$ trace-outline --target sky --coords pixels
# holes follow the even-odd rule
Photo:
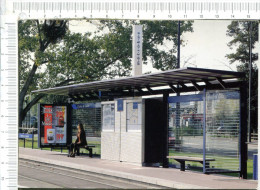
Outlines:
[[[194,32],[185,33],[180,37],[186,41],[186,45],[183,47],[181,47],[181,62],[180,67],[194,67],[214,69],[227,70],[231,70],[236,71],[236,64],[230,65],[228,60],[225,55],[234,51],[229,48],[226,44],[232,39],[226,35],[227,27],[231,22],[227,20],[198,20],[194,21],[193,28]],[[71,20],[70,30],[74,32],[78,32],[95,31],[95,26],[86,24],[86,22],[76,21],[72,22]],[[157,70],[153,68],[151,64],[143,65],[143,73],[148,72],[157,72]],[[187,64],[185,62],[188,60]]]
[[[182,48],[181,54],[181,58],[184,59],[190,55],[194,55],[190,61],[191,62],[190,67],[193,64],[199,67],[229,70],[236,70],[236,65],[230,65],[228,59],[225,58],[225,55],[232,52],[226,43],[233,39],[226,35],[227,27],[232,21],[223,21],[219,20],[215,21],[206,21],[198,20],[200,21],[195,21],[193,26],[194,32],[192,33],[187,33],[182,37],[187,41],[187,45]]]

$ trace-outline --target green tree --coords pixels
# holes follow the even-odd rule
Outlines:
[[[246,73],[246,76],[244,80],[249,81],[249,68],[250,56],[249,52],[250,44],[250,22],[252,21],[232,21],[230,25],[228,25],[227,34],[229,36],[233,38],[228,44],[229,48],[231,49],[235,49],[235,53],[227,54],[226,57],[230,60],[230,64],[232,64],[236,62],[237,62],[241,63],[237,66],[237,71],[242,71]],[[258,70],[256,62],[258,59],[258,54],[254,51],[256,43],[258,40],[258,33],[259,31],[258,26],[259,22],[257,21],[253,21],[252,24],[252,50],[253,48],[252,55],[252,81],[251,86],[252,84],[251,97],[251,125],[255,132],[257,129],[257,113],[258,85],[257,81],[258,75]]]
[[[45,21],[41,25],[38,20],[33,20],[31,21],[19,21],[19,27],[18,32],[19,42],[18,47],[19,64],[20,82],[19,105],[19,126],[20,126],[27,113],[30,109],[38,100],[42,98],[42,94],[37,96],[30,102],[24,107],[25,98],[31,90],[34,90],[37,84],[39,78],[43,77],[42,73],[37,73],[37,71],[40,67],[48,62],[48,58],[45,53],[46,49],[52,44],[58,43],[62,39],[66,32],[67,28],[67,21],[61,21],[51,20]]]
[[[50,23],[45,22],[41,24],[36,20],[31,21],[19,21],[19,58],[20,80],[20,98],[19,102],[20,110],[20,124],[31,107],[45,96],[41,94],[37,95],[24,106],[25,97],[33,90],[89,81],[125,76],[129,76],[131,70],[132,44],[131,37],[133,24],[142,24],[144,29],[143,59],[145,64],[150,61],[153,63],[153,67],[162,70],[166,70],[176,68],[177,30],[177,22],[173,21],[118,21],[104,20],[98,21],[97,31],[92,33],[88,32],[84,34],[78,33],[71,33],[67,28],[67,21],[49,21]],[[181,32],[192,32],[192,22],[182,22]],[[50,96],[52,100],[61,100],[60,97]],[[45,102],[50,99],[45,97]],[[94,21],[85,21],[91,23]]]

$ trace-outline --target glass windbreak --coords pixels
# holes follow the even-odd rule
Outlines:
[[[99,103],[87,103],[83,104],[73,104],[72,107],[72,135],[75,136],[77,135],[77,127],[78,123],[82,123],[85,131],[86,133],[86,137],[100,137],[101,135],[101,104]]]
[[[212,159],[216,160],[210,163],[210,168],[206,168],[206,172],[207,171],[217,170],[215,171],[226,170],[239,171],[239,136],[240,114],[240,95],[238,91],[216,91],[212,92],[210,91],[206,93],[206,159]]]
[[[239,144],[240,130],[240,91],[232,90],[221,91],[207,91],[205,95],[205,114],[206,118],[205,129],[205,140],[203,143],[203,125],[204,103],[202,99],[195,101],[196,95],[173,97],[168,98],[169,106],[169,134],[168,138],[169,144],[169,156],[185,156],[203,158],[203,147],[205,143],[205,172],[209,173],[212,172],[216,173],[219,172],[240,172],[240,153],[239,149],[240,143]],[[202,171],[203,164],[199,162],[186,162],[186,168],[196,169]],[[179,163],[173,159],[169,159],[169,164],[175,167],[179,167]]]
[[[169,134],[168,138],[169,156],[184,156],[199,157],[203,158],[203,101],[194,101],[190,101],[169,103],[169,129],[168,134]],[[174,167],[180,168],[180,164],[173,159],[169,159],[169,166]],[[191,162],[187,162],[186,167],[195,167],[199,166],[202,167],[201,163]]]
[[[72,121],[72,142],[76,142],[75,141],[77,137],[77,127],[78,123],[82,123],[86,133],[86,137],[88,145],[94,145],[93,152],[94,155],[100,155],[101,153],[101,103],[97,102],[98,103],[90,103],[72,104],[72,118],[71,123]],[[81,151],[88,153],[89,152],[83,149]]]

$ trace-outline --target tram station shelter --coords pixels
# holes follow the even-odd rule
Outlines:
[[[83,83],[33,91],[38,93],[68,96],[76,102],[100,102],[101,112],[101,159],[131,163],[146,166],[158,166],[180,168],[180,163],[174,159],[166,158],[168,156],[200,157],[204,162],[186,164],[187,168],[200,167],[204,173],[239,173],[240,177],[247,178],[247,101],[246,84],[241,80],[246,74],[239,72],[188,67],[168,71],[137,76]],[[57,129],[53,129],[49,126],[49,136],[45,138],[41,136],[43,144],[53,140],[52,134],[60,130],[66,122],[70,129],[71,119],[69,115],[68,118],[56,117]],[[48,105],[45,109],[44,117],[48,117]],[[58,115],[63,108],[55,106]],[[45,119],[42,125],[51,125],[54,119],[49,124]],[[62,135],[54,137],[59,139]],[[69,132],[64,135],[70,136]],[[208,158],[210,163],[205,162]]]

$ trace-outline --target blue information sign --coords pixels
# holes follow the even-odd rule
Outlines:
[[[83,104],[72,104],[72,109],[80,109],[95,108],[101,108],[101,103],[85,103]]]
[[[197,101],[203,101],[203,94],[197,94],[195,95],[190,95],[178,96],[168,97],[168,103],[184,102]]]
[[[133,109],[138,109],[138,102],[133,102]]]
[[[33,138],[32,135],[32,134],[19,133],[19,138]]]
[[[117,102],[117,111],[123,111],[123,99],[118,99]]]

